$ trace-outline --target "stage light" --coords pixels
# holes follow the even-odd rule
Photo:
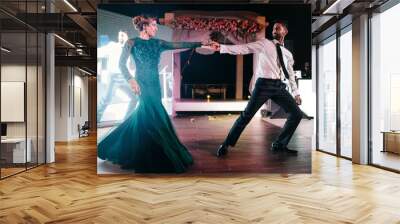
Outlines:
[[[64,4],[65,2],[73,11],[78,12],[78,10],[69,2],[67,1],[69,0],[64,0]]]
[[[250,95],[248,95],[248,99],[250,99]]]
[[[207,99],[210,99],[212,97],[209,95],[207,95]]]

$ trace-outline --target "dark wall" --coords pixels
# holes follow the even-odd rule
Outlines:
[[[295,70],[303,69],[305,62],[311,62],[311,10],[310,5],[284,5],[252,4],[235,4],[225,5],[215,4],[211,5],[201,4],[182,4],[178,5],[172,4],[129,4],[124,5],[120,4],[100,4],[98,9],[101,9],[129,16],[133,16],[141,14],[147,14],[159,17],[163,17],[165,12],[176,10],[193,10],[216,11],[227,11],[231,10],[252,11],[264,16],[270,24],[266,31],[267,35],[267,38],[271,39],[271,34],[273,22],[277,20],[282,20],[286,22],[288,26],[289,32],[286,38],[289,47],[293,54],[295,61]]]
[[[295,62],[294,70],[303,70],[306,62],[311,63],[311,10],[309,5],[279,5],[257,4],[234,4],[226,5],[184,4],[177,5],[173,4],[131,4],[127,5],[115,4],[104,4],[99,6],[99,9],[121,14],[130,17],[141,14],[145,14],[158,17],[159,18],[164,17],[165,12],[177,10],[227,11],[232,11],[236,10],[245,11],[252,11],[264,16],[269,23],[269,25],[266,30],[266,38],[273,39],[271,34],[274,21],[279,20],[283,21],[288,25],[289,32],[286,38],[285,45],[293,54]],[[202,55],[194,53],[191,58],[190,51],[181,52],[182,69],[190,57],[190,65],[186,65],[182,73],[183,77],[182,84],[225,84],[234,88],[228,88],[228,98],[234,98],[235,91],[234,87],[235,83],[236,61],[235,56],[215,54],[211,55]],[[243,97],[245,98],[249,95],[248,88],[253,71],[252,55],[247,55],[244,59],[244,86]]]
[[[191,91],[190,84],[224,84],[227,88],[227,98],[235,98],[235,93],[236,61],[236,55],[231,55],[215,53],[211,55],[203,55],[194,53],[191,57],[191,51],[181,52],[181,64],[182,72],[181,70],[182,80],[182,90],[181,88],[182,97],[191,98]],[[187,85],[186,90],[184,85]]]

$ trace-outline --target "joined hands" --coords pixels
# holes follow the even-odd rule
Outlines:
[[[211,40],[207,40],[207,41],[202,42],[202,48],[209,49],[213,51],[219,51],[220,49],[220,44],[217,42]]]

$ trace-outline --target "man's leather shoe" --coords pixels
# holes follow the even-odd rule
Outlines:
[[[289,154],[293,154],[294,155],[298,153],[298,151],[290,149],[285,146],[279,145],[281,144],[273,143],[271,149],[274,153],[280,152],[284,152]]]
[[[284,151],[289,154],[297,155],[298,151],[297,150],[293,150],[286,147],[284,147]]]
[[[282,151],[282,146],[280,144],[276,143],[272,143],[271,150],[273,152],[277,152]]]
[[[222,146],[221,144],[216,153],[217,158],[218,157],[221,157],[227,154],[228,152],[228,146],[226,144],[222,144]]]

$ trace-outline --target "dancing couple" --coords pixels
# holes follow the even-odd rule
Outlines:
[[[257,59],[255,65],[254,74],[255,86],[246,109],[240,116],[235,123],[226,139],[217,151],[217,156],[221,157],[226,155],[230,146],[234,146],[240,135],[255,113],[268,98],[273,100],[289,113],[289,117],[280,136],[272,146],[272,150],[294,153],[297,152],[286,147],[299,123],[302,114],[297,105],[302,102],[298,93],[292,67],[293,63],[293,58],[289,51],[281,46],[287,31],[286,26],[282,23],[275,23],[274,28],[274,42],[266,39],[251,43],[240,45],[223,45],[212,41],[198,42],[169,42],[154,38],[157,32],[157,19],[143,16],[137,16],[132,19],[135,29],[139,31],[139,37],[128,40],[125,44],[120,60],[120,69],[135,94],[139,96],[138,106],[124,121],[101,139],[98,144],[98,157],[120,165],[122,169],[131,169],[138,173],[183,173],[193,164],[193,158],[187,149],[179,140],[169,117],[162,104],[158,68],[161,53],[166,50],[202,47],[230,54],[249,54],[254,53]],[[136,74],[135,79],[130,75],[126,65],[129,55],[134,59],[136,66]],[[286,76],[289,80],[295,99],[289,94],[281,80]]]

